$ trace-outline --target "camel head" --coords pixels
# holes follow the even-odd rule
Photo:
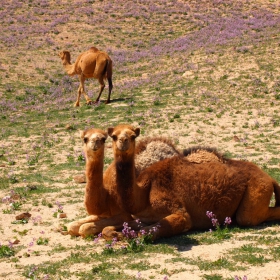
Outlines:
[[[97,151],[104,147],[105,142],[107,138],[107,133],[99,129],[88,129],[86,130],[81,132],[81,138],[83,139],[85,152],[88,153],[88,152]]]
[[[135,149],[135,138],[139,136],[140,132],[140,128],[134,128],[134,127],[130,125],[120,124],[113,128],[108,128],[108,134],[113,140],[113,148],[115,155],[122,154],[130,155],[134,155]]]
[[[71,56],[69,51],[64,51],[66,50],[62,51],[57,55],[62,59],[60,60],[67,61],[69,64],[71,60]]]

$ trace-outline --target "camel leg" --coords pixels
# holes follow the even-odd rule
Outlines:
[[[80,105],[80,101],[79,103],[80,99],[80,98],[82,90],[82,84],[80,83],[78,90],[77,99],[75,103],[74,102],[74,107],[79,107]]]
[[[276,198],[276,202],[280,200],[280,188],[278,184],[274,181],[267,175],[267,178],[264,176],[258,180],[251,182],[246,191],[240,205],[237,210],[236,217],[237,223],[242,226],[255,226],[263,222],[268,221],[276,220],[280,221],[280,206],[277,206],[277,202],[275,207],[269,207],[270,201],[274,190]]]
[[[72,236],[79,236],[79,230],[81,226],[82,225],[86,223],[93,222],[99,220],[99,217],[94,215],[91,215],[87,217],[79,220],[77,221],[72,222],[67,225],[67,229],[68,233]]]
[[[108,80],[109,90],[107,101],[104,103],[107,104],[111,102],[110,99],[111,92],[113,88],[112,79],[110,78],[106,79]]]
[[[91,235],[95,235],[101,232],[104,233],[104,237],[106,239],[111,239],[116,236],[115,235],[115,231],[122,228],[123,227],[123,223],[132,220],[131,216],[129,215],[125,215],[121,214],[112,217],[100,219],[100,220],[93,222],[86,223],[82,225],[81,226],[79,230],[79,235],[83,236],[81,237],[86,237]],[[108,227],[107,231],[105,228]],[[103,231],[104,228],[104,232]]]
[[[105,83],[104,82],[103,77],[102,77],[98,79],[100,86],[100,90],[97,98],[95,102],[94,101],[95,104],[98,103],[102,93],[105,87]]]
[[[155,240],[162,237],[167,237],[179,234],[187,231],[191,229],[192,225],[191,219],[189,215],[190,214],[185,213],[184,215],[180,214],[172,214],[160,220],[156,223],[146,227],[141,228],[147,233],[151,233],[153,237],[153,240]]]
[[[88,105],[92,104],[92,102],[88,95],[87,95],[85,91],[85,87],[84,84],[86,79],[84,75],[82,73],[79,77],[80,81],[80,96],[82,92],[86,100],[86,104]]]
[[[111,239],[116,238],[119,240],[123,239],[124,237],[122,233],[120,232],[116,232],[122,230],[124,227],[123,222],[115,226],[109,226],[105,227],[102,231],[102,235],[104,239],[109,240],[113,240]],[[133,220],[127,222],[127,226],[132,230],[136,231],[137,232],[142,229],[143,226],[147,226],[148,225],[141,223],[140,225],[138,221]]]

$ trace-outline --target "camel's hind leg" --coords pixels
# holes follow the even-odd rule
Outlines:
[[[111,102],[110,99],[111,94],[113,87],[112,80],[113,79],[108,77],[107,80],[108,80],[109,90],[107,101],[104,103],[107,104]]]
[[[100,90],[97,98],[94,103],[98,103],[100,99],[102,93],[105,87],[105,83],[104,82],[103,77],[102,77],[98,78],[98,79],[100,86]]]
[[[266,174],[264,173],[256,180],[251,180],[242,200],[240,205],[237,210],[236,219],[238,224],[244,226],[255,226],[263,222],[268,221],[276,220],[280,221],[280,206],[278,205],[280,200],[280,188],[276,181],[275,181]],[[273,192],[275,193],[276,201],[276,207],[269,207],[270,202]]]

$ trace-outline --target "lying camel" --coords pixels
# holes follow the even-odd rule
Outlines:
[[[138,230],[138,224],[134,222],[129,212],[124,211],[120,206],[121,197],[117,191],[115,178],[116,174],[115,163],[113,162],[108,168],[103,175],[105,141],[107,138],[107,133],[99,129],[87,129],[80,134],[84,142],[84,150],[86,157],[86,184],[84,201],[87,212],[90,216],[70,223],[67,228],[70,235],[77,236],[81,235],[83,237],[100,233],[107,239],[118,236],[117,230],[122,229],[124,222],[129,222],[129,226]],[[138,164],[135,169],[135,173],[139,173],[153,163],[179,154],[177,150],[170,140],[159,137],[154,137],[141,140],[136,150],[136,159],[138,156]]]
[[[113,128],[108,128],[108,134],[113,140],[113,149],[115,161],[117,190],[121,198],[121,206],[124,211],[131,213],[134,219],[139,219],[148,226],[142,228],[147,232],[151,230],[158,225],[158,230],[154,234],[153,238],[167,237],[195,229],[208,229],[211,225],[211,221],[206,215],[207,210],[213,212],[217,217],[218,221],[222,223],[226,217],[234,218],[239,226],[255,226],[265,221],[280,220],[280,188],[278,183],[254,164],[249,162],[227,159],[220,161],[203,162],[198,164],[188,161],[182,156],[176,156],[157,162],[145,169],[136,178],[135,167],[135,139],[140,135],[140,129],[127,125],[119,125]],[[270,201],[274,191],[276,200],[275,207],[269,207]]]
[[[74,64],[71,64],[71,57],[69,51],[63,51],[59,53],[59,57],[61,58],[64,68],[67,74],[71,76],[75,75],[79,75],[80,86],[79,84],[77,99],[74,105],[77,108],[80,104],[80,97],[83,92],[87,104],[91,104],[92,102],[87,94],[86,95],[84,84],[85,80],[89,78],[93,78],[98,79],[100,86],[100,90],[97,98],[94,103],[98,102],[105,86],[104,79],[107,78],[109,86],[109,91],[107,101],[105,102],[106,104],[110,103],[110,97],[113,86],[112,81],[112,60],[106,52],[100,51],[96,47],[91,47],[90,49],[80,54],[76,60]]]

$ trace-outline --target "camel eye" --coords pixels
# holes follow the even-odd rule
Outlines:
[[[112,135],[112,138],[115,142],[117,140],[117,136],[116,135]]]
[[[106,140],[106,138],[104,137],[102,137],[101,140],[104,144]]]
[[[88,138],[86,137],[83,138],[84,143],[87,143],[88,142]]]

